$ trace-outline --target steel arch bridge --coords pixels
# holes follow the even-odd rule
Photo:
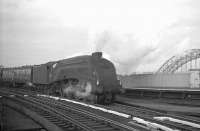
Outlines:
[[[189,50],[188,50],[184,52],[180,55],[174,56],[167,60],[157,71],[157,73],[167,73],[184,72],[189,71],[191,69],[195,69],[200,68],[200,49],[191,49]]]

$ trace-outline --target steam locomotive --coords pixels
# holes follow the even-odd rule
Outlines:
[[[115,98],[116,94],[120,93],[121,86],[119,81],[117,78],[116,71],[113,63],[102,57],[102,52],[96,52],[91,55],[79,56],[71,58],[58,61],[50,62],[44,64],[38,65],[17,67],[13,68],[0,68],[0,79],[2,84],[7,84],[11,85],[11,84],[15,87],[21,88],[25,88],[29,90],[36,90],[42,92],[46,94],[58,96],[65,97],[72,99],[76,99],[101,104],[108,104],[112,103]]]

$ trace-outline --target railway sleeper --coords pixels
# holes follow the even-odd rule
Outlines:
[[[87,122],[83,123],[82,124],[93,127],[104,127],[107,126],[99,123],[85,123]]]
[[[46,116],[42,115],[49,120],[57,119],[56,118],[55,116],[48,115],[44,115]]]
[[[45,111],[43,114],[43,115],[47,115],[45,116],[50,115],[50,113]]]
[[[83,118],[84,119],[77,120],[81,123],[89,122],[89,121]]]
[[[103,128],[95,129],[95,131],[109,131],[114,129],[111,127],[105,127]]]
[[[46,118],[56,118],[56,117],[49,114],[44,114],[42,115]]]
[[[60,123],[61,121],[57,119],[53,119],[49,121],[52,121],[50,122],[56,123]]]
[[[97,123],[92,122],[94,123],[87,122],[89,123],[84,122],[86,123],[82,123],[85,124],[86,124],[90,126],[105,126],[103,124]]]
[[[61,123],[54,123],[57,125],[62,127],[68,125],[68,124],[64,122],[59,122]]]
[[[62,127],[65,128],[72,127],[73,126],[70,122],[69,124],[66,124]]]
[[[93,128],[102,128],[109,127],[111,126],[103,125],[89,125]]]
[[[68,130],[73,128],[73,131],[76,127],[77,129],[78,127],[74,125],[73,124],[68,122],[62,122],[64,121],[60,122],[62,121],[58,122],[55,122],[53,123],[62,128],[64,128],[68,129]]]
[[[83,118],[79,116],[71,116],[70,114],[70,117],[76,120],[79,120]]]
[[[85,120],[81,121],[78,121],[84,124],[92,124],[97,123],[97,122]]]
[[[79,129],[76,127],[71,125],[69,126],[65,126],[63,129],[67,131],[77,131]],[[80,127],[79,130],[81,130]]]

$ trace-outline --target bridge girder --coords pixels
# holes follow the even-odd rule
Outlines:
[[[200,49],[191,49],[184,52],[184,53],[180,55],[174,56],[167,60],[157,71],[157,73],[165,72],[168,73],[173,73],[177,70],[182,66],[187,63],[193,60],[200,58]]]

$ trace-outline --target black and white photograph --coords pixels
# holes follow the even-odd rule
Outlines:
[[[200,0],[0,0],[0,131],[200,131]]]

